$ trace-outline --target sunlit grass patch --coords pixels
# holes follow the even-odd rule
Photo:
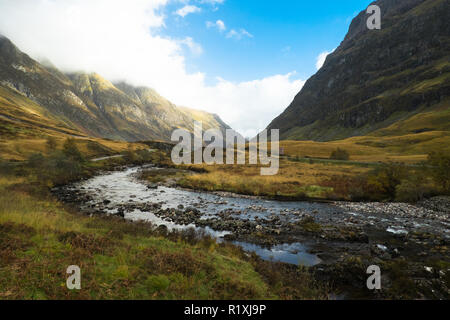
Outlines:
[[[39,230],[43,230],[78,231],[82,229],[82,225],[71,216],[64,212],[62,208],[59,205],[52,201],[46,200],[38,200],[31,196],[23,193],[3,191],[0,195],[0,222],[12,222],[20,224],[25,224]]]
[[[328,186],[321,186],[321,182],[326,178],[336,175],[357,175],[368,171],[369,169],[365,167],[339,163],[334,164],[330,166],[325,163],[290,161],[283,159],[280,163],[280,169],[277,175],[271,176],[260,176],[260,167],[255,165],[216,165],[210,166],[204,165],[198,166],[206,171],[206,173],[200,173],[186,176],[178,182],[181,186],[208,191],[224,191],[257,196],[305,198],[325,198],[331,190]]]

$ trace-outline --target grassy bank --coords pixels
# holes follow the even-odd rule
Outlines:
[[[189,188],[208,191],[225,191],[249,195],[273,197],[295,197],[300,199],[308,197],[313,198],[326,198],[326,192],[331,189],[319,186],[320,178],[337,174],[356,174],[356,172],[362,172],[365,170],[346,166],[336,167],[332,167],[314,164],[299,164],[287,161],[281,161],[279,174],[272,176],[260,176],[260,166],[244,165],[236,165],[194,166],[194,168],[201,168],[206,172],[187,176],[179,181],[179,185]],[[354,173],[351,169],[355,169]]]
[[[178,179],[178,185],[188,188],[207,191],[223,191],[278,199],[293,200],[338,200],[361,201],[391,201],[414,202],[432,196],[449,193],[450,178],[448,174],[450,167],[450,153],[439,152],[430,154],[426,161],[417,164],[391,163],[376,162],[372,163],[349,160],[317,159],[285,156],[280,158],[280,166],[278,174],[273,176],[261,176],[259,165],[201,165],[181,166],[181,168],[194,170],[197,174],[187,174]]]
[[[47,183],[42,184],[32,172],[24,168],[2,173],[0,180],[0,299],[314,299],[327,297],[327,290],[316,284],[308,270],[262,261],[255,256],[245,254],[240,248],[227,244],[219,244],[211,238],[190,231],[169,233],[162,229],[153,228],[150,224],[127,222],[123,219],[110,217],[90,217],[80,214],[56,201],[49,192]],[[65,283],[68,276],[65,271],[69,265],[78,265],[81,269],[81,290],[68,290]],[[115,159],[93,164],[86,164],[90,172],[111,167],[125,159]]]

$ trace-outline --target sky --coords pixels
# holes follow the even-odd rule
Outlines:
[[[131,84],[151,87],[175,104],[203,110],[217,114],[228,124],[246,137],[252,137],[262,130],[277,116],[285,110],[310,76],[320,69],[328,54],[338,47],[347,32],[352,19],[370,4],[372,0],[276,0],[73,0],[0,0],[0,33],[8,37],[22,50],[36,59],[48,59],[61,70],[69,72],[77,71],[96,72],[111,81],[125,80]]]

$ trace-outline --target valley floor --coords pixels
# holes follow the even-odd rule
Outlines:
[[[129,205],[115,208],[126,216],[130,209],[152,210],[159,218],[181,224],[194,224],[219,231],[232,230],[236,231],[224,238],[230,242],[219,242],[207,235],[189,230],[172,232],[149,223],[129,222],[119,216],[99,214],[111,201],[106,197],[94,209],[78,208],[87,199],[77,199],[79,193],[67,194],[59,201],[48,191],[56,184],[67,184],[128,163],[154,163],[165,168],[159,171],[145,171],[136,178],[145,180],[151,190],[164,186],[214,192],[220,197],[227,198],[233,193],[250,196],[261,196],[275,200],[357,200],[355,196],[363,197],[375,190],[383,197],[392,194],[390,175],[399,176],[393,195],[426,195],[438,192],[436,184],[424,167],[416,162],[396,167],[353,157],[355,150],[350,149],[350,161],[331,160],[320,154],[295,154],[286,147],[281,161],[280,174],[273,177],[260,177],[258,166],[173,166],[163,151],[147,153],[149,146],[144,144],[128,144],[102,140],[80,139],[64,144],[63,151],[46,152],[46,140],[32,140],[28,142],[48,156],[26,154],[27,147],[8,148],[26,162],[0,162],[0,299],[328,299],[342,294],[347,298],[404,299],[417,298],[448,299],[450,295],[450,260],[448,256],[448,236],[443,228],[437,228],[416,232],[413,223],[422,219],[439,222],[439,215],[448,211],[448,200],[431,200],[422,207],[384,203],[338,202],[333,205],[347,212],[345,219],[317,210],[313,217],[294,211],[278,212],[282,216],[297,215],[295,220],[279,227],[276,220],[240,223],[233,210],[220,213],[221,223],[199,219],[195,214],[186,214],[187,208],[173,211],[155,207],[133,208]],[[308,267],[263,260],[256,255],[244,251],[235,244],[243,241],[269,248],[278,244],[302,243],[308,246],[309,254],[321,256],[322,263]],[[379,292],[369,292],[365,286],[367,275],[365,269],[375,262],[381,266],[384,273],[384,289]],[[65,287],[66,269],[70,265],[79,265],[83,271],[82,291],[70,291]],[[383,217],[391,221],[413,217],[408,233],[383,224]],[[78,160],[77,146],[85,157],[94,158],[107,157],[95,162]],[[380,218],[379,223],[370,226],[370,216]],[[379,189],[366,190],[368,180]],[[59,164],[68,165],[67,170],[60,170]],[[58,136],[56,149],[60,148],[61,140]],[[118,152],[122,152],[121,157],[111,157]],[[443,222],[448,224],[448,212]]]
[[[150,224],[127,222],[120,218],[108,217],[90,217],[72,210],[56,200],[39,184],[22,177],[1,176],[0,184],[0,299],[278,299],[315,299],[328,297],[326,288],[314,282],[309,272],[269,263],[248,255],[233,245],[219,244],[213,239],[190,232],[166,232],[152,228]],[[82,290],[72,290],[66,289],[66,268],[71,265],[79,265],[82,271]]]
[[[326,204],[301,202],[268,201],[260,198],[220,192],[208,193],[174,188],[178,176],[184,176],[187,172],[174,169],[149,168],[131,168],[118,172],[113,172],[73,185],[55,190],[55,194],[64,202],[73,203],[84,213],[95,216],[121,216],[130,221],[152,221],[160,230],[175,229],[184,230],[190,226],[195,226],[203,232],[213,229],[213,236],[235,244],[266,259],[301,265],[293,269],[310,272],[311,276],[324,287],[331,288],[330,292],[343,294],[347,298],[390,298],[394,299],[417,298],[441,299],[449,296],[448,216],[449,198],[444,197],[432,199],[416,205],[385,203],[358,203],[338,202]],[[374,264],[379,265],[383,271],[383,291],[374,293],[365,288],[366,268]]]

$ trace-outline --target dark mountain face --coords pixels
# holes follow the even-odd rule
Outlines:
[[[364,10],[352,22],[347,35],[339,47],[327,57],[325,64],[314,76],[310,78],[289,107],[269,125],[268,129],[280,129],[282,139],[293,139],[325,141],[366,134],[375,130],[386,127],[399,120],[408,118],[420,112],[432,110],[433,106],[448,100],[450,93],[450,2],[446,0],[381,0],[373,3],[381,7],[381,30],[369,30],[366,25],[368,15]]]
[[[45,110],[46,114],[59,121],[61,125],[73,129],[90,136],[130,141],[145,140],[170,140],[172,131],[177,128],[192,130],[194,120],[203,120],[205,129],[216,128],[222,131],[229,127],[216,116],[202,111],[202,119],[197,118],[198,111],[178,107],[160,95],[152,89],[143,87],[136,88],[125,83],[113,84],[97,74],[87,74],[83,73],[65,74],[61,72],[49,63],[40,64],[19,50],[11,41],[4,37],[0,37],[0,87],[10,94],[20,95],[32,104],[37,104]],[[0,104],[0,116],[5,111]],[[7,117],[12,117],[10,112]]]

